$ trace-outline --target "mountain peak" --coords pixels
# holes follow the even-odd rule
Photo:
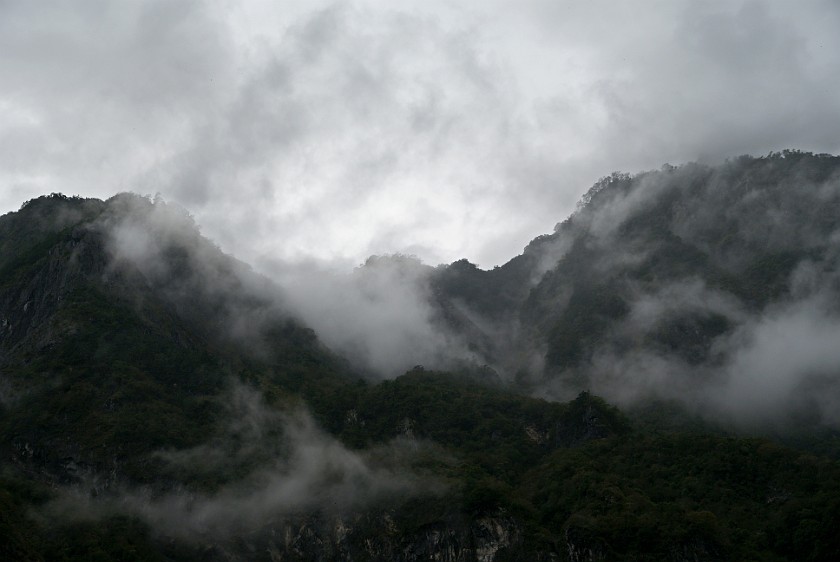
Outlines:
[[[594,559],[669,559],[790,558],[808,551],[827,558],[836,550],[837,418],[840,323],[840,158],[788,151],[761,158],[741,157],[718,166],[686,165],[633,175],[612,174],[592,187],[575,214],[503,266],[485,271],[466,260],[432,268],[407,255],[373,257],[346,277],[318,272],[292,287],[279,287],[204,239],[188,211],[158,199],[123,193],[104,201],[50,194],[0,218],[0,453],[8,461],[0,477],[0,539],[0,554],[27,559],[91,558],[107,544],[121,545],[112,560],[142,549],[148,559],[252,558],[256,552],[293,559],[417,560],[452,552],[455,559],[558,559],[586,551]],[[760,434],[807,450],[815,456],[757,439],[731,435]],[[742,538],[780,536],[774,543]]]

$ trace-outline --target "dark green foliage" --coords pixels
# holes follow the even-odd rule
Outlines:
[[[558,404],[516,395],[507,390],[478,385],[467,377],[427,371],[413,371],[393,381],[386,381],[359,392],[352,407],[353,418],[345,421],[341,437],[356,445],[385,440],[401,435],[434,441],[458,451],[487,474],[504,481],[513,482],[529,467],[558,446],[571,446],[591,438],[621,433],[627,430],[627,423],[617,411],[596,397],[585,395],[568,404]]]
[[[50,247],[71,227],[95,216],[104,206],[103,202],[95,199],[83,199],[76,197],[67,197],[59,194],[52,195],[31,200],[22,206],[21,212],[8,214],[0,217],[0,270],[0,280],[7,279],[10,273],[24,264],[43,258]]]
[[[385,459],[398,470],[410,470],[438,487],[402,503],[373,506],[353,520],[363,537],[394,540],[461,528],[490,515],[514,520],[523,536],[520,550],[500,551],[498,560],[526,559],[535,552],[565,557],[574,549],[610,560],[840,560],[840,472],[836,431],[812,432],[808,426],[786,442],[819,456],[764,440],[727,436],[725,430],[686,412],[679,404],[653,401],[626,415],[587,391],[568,403],[546,402],[503,387],[489,368],[450,373],[415,369],[392,381],[365,382],[346,362],[323,347],[314,332],[244,287],[240,266],[207,245],[184,217],[184,237],[160,242],[164,275],[110,263],[105,242],[92,224],[104,213],[149,212],[151,202],[126,196],[106,203],[54,195],[27,203],[20,212],[0,218],[0,304],[17,331],[0,341],[0,377],[10,398],[0,402],[0,558],[12,560],[124,560],[269,559],[269,549],[254,547],[280,528],[275,520],[248,536],[207,537],[191,542],[164,536],[132,516],[116,513],[73,519],[53,518],[47,506],[62,490],[97,484],[91,494],[109,497],[119,485],[164,492],[213,493],[268,465],[283,447],[262,447],[211,466],[167,465],[159,456],[231,439],[233,453],[248,448],[224,433],[231,422],[230,381],[257,389],[271,412],[305,404],[320,426],[349,448],[381,461],[393,440],[414,451],[408,460]],[[481,330],[457,311],[463,303],[493,322],[521,321],[523,340],[547,349],[547,375],[563,374],[580,389],[588,387],[581,367],[605,344],[618,351],[639,346],[693,365],[713,361],[714,342],[737,328],[736,320],[722,312],[694,309],[673,310],[628,340],[614,328],[628,318],[639,295],[695,279],[755,312],[791,296],[791,274],[806,260],[820,264],[828,249],[820,234],[838,228],[837,213],[799,200],[795,185],[816,186],[836,172],[835,158],[788,152],[759,159],[743,158],[716,169],[693,165],[634,176],[615,174],[601,181],[585,196],[579,212],[503,267],[483,272],[465,260],[437,270],[430,285],[449,326]],[[662,183],[646,205],[630,209],[606,236],[598,231],[593,216],[652,182]],[[743,222],[776,215],[789,208],[793,223],[810,225],[787,232],[745,232]],[[242,335],[231,335],[224,329],[233,312],[250,320]],[[283,433],[273,426],[264,429],[266,444]],[[387,510],[389,525],[383,530],[378,510]],[[493,343],[489,337],[473,346],[482,351]],[[321,516],[302,513],[295,523]],[[704,215],[711,200],[715,221]],[[199,264],[196,248],[210,258]],[[556,264],[544,259],[556,251]]]
[[[466,303],[470,308],[494,320],[505,320],[514,313],[522,299],[526,296],[533,263],[533,256],[523,255],[513,259],[504,267],[499,267],[486,271],[480,269],[465,259],[459,260],[444,268],[439,269],[433,279],[434,289],[438,295],[445,296],[447,300],[452,299]]]
[[[601,339],[612,324],[622,318],[628,313],[628,306],[615,286],[610,284],[591,283],[587,280],[573,285],[570,297],[564,313],[550,329],[548,333],[549,348],[546,358],[551,364],[566,368],[574,366],[587,357],[587,355]]]
[[[213,427],[218,409],[212,398],[222,389],[223,379],[217,361],[202,351],[183,348],[165,336],[167,325],[151,327],[139,321],[132,311],[108,301],[97,289],[79,289],[67,295],[55,322],[72,324],[75,328],[46,354],[34,356],[25,366],[13,373],[16,386],[42,390],[25,394],[8,413],[8,421],[0,426],[7,441],[31,443],[42,463],[53,464],[65,456],[79,456],[87,462],[106,464],[112,457],[127,463],[125,471],[142,471],[143,458],[150,449],[163,446],[185,447],[201,441]],[[66,436],[62,444],[54,442],[58,436]]]
[[[102,520],[75,523],[61,528],[48,536],[44,549],[44,558],[51,561],[66,562],[82,560],[100,562],[118,562],[126,561],[137,562],[170,560],[152,542],[147,527],[140,522],[126,517],[118,516]]]
[[[20,498],[8,492],[4,487],[0,487],[0,556],[3,560],[26,561],[39,561],[43,560],[37,540],[37,528],[26,516],[27,505],[22,502]]]
[[[484,319],[503,320],[516,328],[506,331],[505,354],[485,353],[487,337],[499,339],[498,324],[483,332],[479,323],[451,323],[491,363],[516,374],[518,366],[506,362],[506,354],[524,358],[536,352],[546,359],[544,369],[519,376],[524,383],[559,378],[568,392],[590,389],[593,372],[592,358],[604,353],[645,352],[677,363],[716,368],[724,358],[712,351],[716,343],[724,343],[744,322],[801,296],[793,284],[803,269],[831,277],[836,271],[836,233],[840,225],[839,157],[784,150],[762,158],[740,157],[715,167],[691,164],[633,175],[615,173],[599,181],[583,196],[576,212],[557,226],[554,233],[536,238],[519,257],[492,271],[480,271],[464,259],[438,271],[436,297],[444,311],[463,303]],[[675,295],[661,321],[648,326],[630,323],[636,305],[646,298],[662,300],[662,293],[693,287],[696,295],[680,303]],[[837,297],[837,287],[823,280],[819,290]],[[715,298],[717,305],[702,302]]]
[[[705,436],[683,436],[653,437],[636,434],[633,438],[615,438],[591,443],[575,450],[558,450],[546,462],[526,476],[523,491],[536,506],[541,523],[552,529],[574,528],[585,530],[611,553],[609,559],[664,559],[679,545],[701,545],[710,557],[721,559],[785,560],[789,559],[832,560],[840,553],[836,527],[840,513],[836,511],[840,497],[840,467],[836,463],[789,450],[766,441]],[[817,512],[824,515],[819,521],[812,516]]]
[[[709,353],[716,338],[728,332],[732,325],[728,318],[720,314],[712,313],[702,314],[694,312],[672,317],[665,323],[661,324],[645,336],[651,346],[661,348],[664,352],[681,356],[684,360],[691,364],[699,364],[708,359]]]

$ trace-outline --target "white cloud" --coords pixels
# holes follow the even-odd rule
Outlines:
[[[838,10],[834,3],[738,2],[687,3],[527,2],[408,3],[246,2],[168,2],[157,0],[116,5],[96,0],[77,2],[3,2],[0,10],[0,209],[13,210],[27,198],[54,191],[104,197],[122,189],[161,194],[188,207],[210,237],[245,261],[312,258],[362,261],[370,254],[412,252],[432,264],[466,257],[486,267],[507,260],[571,211],[577,198],[595,179],[615,169],[633,171],[700,158],[711,159],[788,147],[835,152],[840,104],[837,100]]]

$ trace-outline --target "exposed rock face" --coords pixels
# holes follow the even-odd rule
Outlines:
[[[599,562],[607,560],[603,545],[586,530],[575,527],[568,527],[564,533],[566,550],[569,562]]]
[[[530,549],[523,543],[523,531],[516,519],[503,512],[496,512],[473,518],[454,516],[412,530],[399,528],[390,512],[373,514],[325,517],[308,517],[274,527],[266,538],[250,546],[255,559],[277,561],[315,561],[319,562],[350,561],[415,562],[432,560],[443,562],[494,562],[508,560],[560,560],[556,554],[548,550],[543,551]]]
[[[15,282],[6,283],[0,292],[0,363],[21,347],[31,346],[37,349],[49,346],[53,338],[52,327],[49,322],[54,316],[62,300],[81,274],[78,259],[69,259],[70,256],[75,256],[78,249],[78,240],[67,240],[66,242],[53,248],[46,259],[39,261],[30,275]]]
[[[669,560],[673,562],[717,562],[725,559],[718,547],[708,541],[697,539],[680,544],[672,550],[669,556]]]
[[[568,418],[554,427],[554,446],[559,447],[574,447],[590,441],[603,438],[622,430],[620,423],[611,412],[610,408],[593,397],[588,393],[584,392],[579,395],[577,399],[572,402],[573,409]]]
[[[70,203],[53,197],[43,225],[15,238],[18,216],[4,217],[0,224],[0,454],[3,468],[45,488],[69,490],[98,499],[118,499],[126,488],[188,497],[237,481],[252,468],[250,460],[229,466],[215,483],[201,467],[158,464],[168,451],[199,452],[196,464],[203,465],[224,416],[223,382],[230,374],[261,385],[279,408],[298,393],[319,406],[324,425],[348,447],[377,447],[396,438],[395,453],[416,452],[419,467],[465,485],[423,511],[396,503],[358,504],[339,515],[335,504],[289,515],[287,504],[237,528],[237,513],[226,505],[218,510],[226,520],[220,537],[206,531],[193,541],[181,539],[192,530],[175,531],[137,515],[147,547],[168,560],[245,561],[446,561],[457,562],[650,560],[691,561],[730,559],[731,541],[718,538],[715,515],[700,513],[703,532],[673,535],[653,531],[663,541],[652,554],[645,538],[629,548],[609,530],[660,492],[638,491],[643,501],[625,504],[625,493],[645,487],[632,479],[654,463],[627,463],[630,469],[609,467],[608,458],[634,459],[639,448],[623,449],[620,437],[631,430],[621,413],[587,391],[566,405],[494,395],[500,388],[472,387],[473,379],[500,385],[489,366],[458,378],[417,368],[397,380],[370,386],[356,384],[317,343],[316,335],[270,307],[258,281],[190,230],[146,241],[152,260],[133,246],[116,259],[111,238],[95,215],[133,202]],[[481,272],[468,264],[453,265],[453,275],[443,279],[457,295],[473,295],[494,323],[512,317],[525,292],[506,289],[496,310],[496,293],[479,291],[462,278],[506,275],[506,286],[523,286],[522,265],[530,256],[520,256],[514,271]],[[38,547],[55,529],[19,541],[15,555],[3,549],[3,524],[12,540],[27,533],[26,504],[22,502],[12,520],[0,481],[0,560],[39,560]],[[652,340],[659,347],[694,338],[706,348],[721,324],[679,317]],[[809,499],[814,482],[805,494],[785,478],[768,478],[778,484],[758,491],[760,514]],[[694,520],[681,503],[650,507],[651,521]],[[487,335],[452,301],[444,312],[480,336]],[[266,461],[260,447],[251,445],[255,466],[274,466],[286,452]],[[558,306],[563,287],[547,286],[542,305]],[[692,482],[715,482],[732,467],[749,463],[725,461],[726,471],[709,469],[713,477]],[[559,451],[611,436],[616,440],[577,451]],[[124,234],[123,243],[145,230],[138,218]],[[833,505],[817,506],[812,513],[830,523]],[[705,357],[692,347],[673,346],[691,361]],[[385,446],[370,454],[372,464],[394,452]],[[829,524],[823,532],[823,544],[833,544],[834,528]],[[25,220],[38,222],[38,208],[27,207]],[[110,522],[96,519],[88,527],[98,532]],[[623,537],[641,536],[631,524]],[[187,555],[169,557],[174,544]],[[738,475],[736,484],[760,479]],[[779,555],[804,551],[798,544]],[[107,535],[99,539],[103,545],[116,543]],[[401,459],[386,459],[402,470]],[[693,483],[679,489],[706,489]]]
[[[206,537],[195,545],[200,559],[206,562],[448,562],[507,562],[514,561],[552,562],[564,559],[549,548],[539,550],[524,544],[522,527],[515,519],[503,513],[495,513],[473,518],[456,516],[411,530],[399,528],[390,512],[324,516],[305,516],[268,525],[262,532],[230,541],[214,541],[214,537]],[[161,536],[163,543],[172,540]]]
[[[68,292],[81,277],[101,267],[104,261],[99,240],[89,239],[87,243],[82,243],[87,233],[86,229],[72,226],[85,218],[90,218],[101,210],[103,203],[95,200],[73,200],[56,196],[34,201],[27,205],[25,211],[5,216],[0,231],[0,367],[4,364],[10,355],[18,348],[32,345],[36,348],[48,346],[54,339],[49,321]]]
[[[524,429],[525,434],[528,440],[536,444],[542,445],[548,442],[549,436],[549,432],[539,430],[536,426],[532,425],[527,425]]]

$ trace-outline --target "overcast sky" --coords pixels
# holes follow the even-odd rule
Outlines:
[[[432,265],[466,257],[486,268],[504,262],[569,214],[580,195],[600,177],[616,170],[634,172],[694,160],[714,161],[744,153],[759,154],[790,147],[840,153],[840,2],[773,2],[662,2],[457,0],[325,2],[314,0],[280,2],[150,0],[145,2],[0,0],[0,213],[16,210],[26,199],[53,191],[105,198],[121,190],[160,195],[190,210],[206,235],[235,256],[268,270],[274,263],[315,259],[356,266],[370,254],[413,253]]]

